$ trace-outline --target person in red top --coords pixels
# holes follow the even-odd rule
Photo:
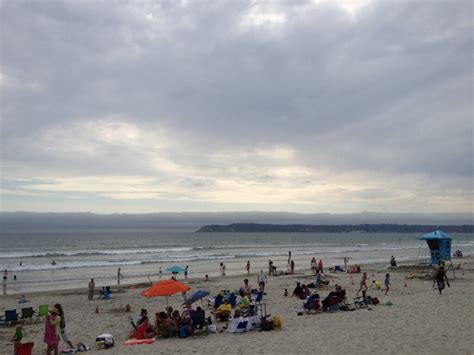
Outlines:
[[[156,336],[155,332],[150,325],[148,321],[148,318],[145,316],[140,324],[137,328],[135,332],[133,337],[137,339],[147,339]]]
[[[319,260],[318,266],[319,272],[323,272],[323,264],[322,260]]]

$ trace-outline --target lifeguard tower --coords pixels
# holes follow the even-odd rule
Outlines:
[[[426,240],[431,254],[431,266],[437,265],[441,262],[449,261],[448,270],[449,268],[453,269],[453,275],[454,271],[451,260],[451,245],[452,237],[444,232],[440,230],[433,231],[418,238],[421,240]]]

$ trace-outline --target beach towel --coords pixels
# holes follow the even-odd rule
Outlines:
[[[156,338],[157,337],[152,337],[154,338],[144,339],[131,339],[124,341],[124,345],[136,345],[147,344],[151,344],[155,342]]]
[[[83,352],[91,350],[89,349],[91,348],[87,345],[83,343],[78,343],[77,346],[77,351],[79,352]]]

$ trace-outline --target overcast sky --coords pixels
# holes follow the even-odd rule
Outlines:
[[[99,213],[181,211],[275,211],[348,213],[364,211],[389,212],[473,212],[473,6],[471,1],[372,1],[368,0],[216,1],[16,1],[1,0],[1,211],[90,211]]]

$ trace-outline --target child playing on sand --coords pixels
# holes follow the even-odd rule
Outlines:
[[[18,323],[15,327],[15,332],[13,338],[14,345],[15,344],[20,344],[24,336],[22,324]]]
[[[374,280],[373,279],[372,284],[370,287],[371,289],[375,289],[380,290],[381,288],[381,282],[378,280]]]

